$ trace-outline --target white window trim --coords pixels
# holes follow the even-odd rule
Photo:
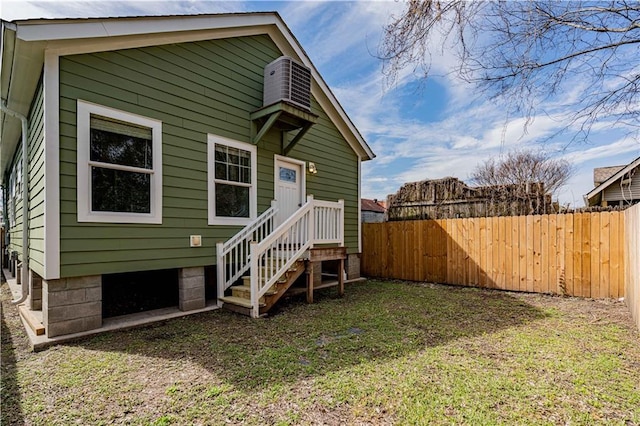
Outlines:
[[[208,134],[208,215],[208,225],[215,225],[243,226],[247,225],[257,217],[257,150],[255,145],[226,138],[212,134]],[[251,152],[251,157],[250,161],[251,167],[251,184],[249,185],[249,218],[219,217],[215,216],[215,144],[223,145]],[[239,185],[246,186],[245,185],[238,183]]]
[[[157,120],[95,104],[78,99],[77,104],[77,200],[78,222],[134,223],[162,224],[162,122]],[[151,198],[150,202],[151,208],[151,213],[101,212],[92,212],[91,207],[91,167],[89,143],[90,139],[90,114],[94,114],[150,128],[152,129],[153,168],[151,174]],[[134,167],[115,165],[108,165],[111,169],[136,171]]]

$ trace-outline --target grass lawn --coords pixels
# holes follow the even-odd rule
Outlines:
[[[328,424],[483,424],[599,424],[640,425],[640,337],[623,303],[520,294],[427,284],[372,281],[347,285],[345,298],[336,297],[335,289],[317,293],[313,306],[296,297],[284,302],[272,316],[258,321],[223,311],[200,314],[138,329],[110,333],[35,353],[30,353],[15,307],[9,305],[7,286],[2,287],[2,424],[148,424],[159,425],[184,424]]]

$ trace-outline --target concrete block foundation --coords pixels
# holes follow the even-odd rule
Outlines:
[[[68,278],[53,280],[41,280],[41,305],[43,317],[43,322],[48,337],[52,337],[95,329],[102,327],[102,279],[100,275],[74,278]]]
[[[205,289],[205,271],[204,267],[192,267],[190,268],[182,268],[179,272],[179,309],[182,311],[187,311],[204,308],[206,306]]]
[[[42,310],[42,278],[38,274],[31,270],[30,269],[29,280],[29,298],[28,305],[31,310]]]
[[[347,273],[347,280],[350,280],[360,278],[360,254],[348,254],[345,264],[345,268]]]

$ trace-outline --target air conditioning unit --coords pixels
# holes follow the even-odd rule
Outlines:
[[[311,69],[286,56],[283,56],[266,65],[264,72],[264,88],[263,99],[264,107],[280,101],[287,101],[307,110],[311,108],[310,98],[311,82]]]

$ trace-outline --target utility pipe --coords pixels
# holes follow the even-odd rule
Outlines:
[[[29,295],[29,273],[28,250],[28,219],[29,211],[28,207],[29,201],[29,185],[28,162],[28,143],[27,139],[28,125],[28,120],[24,115],[12,110],[3,101],[0,105],[0,109],[7,114],[20,120],[22,127],[22,175],[23,179],[22,196],[22,258],[21,281],[22,293],[20,298],[12,301],[13,304],[19,304],[24,302]]]

